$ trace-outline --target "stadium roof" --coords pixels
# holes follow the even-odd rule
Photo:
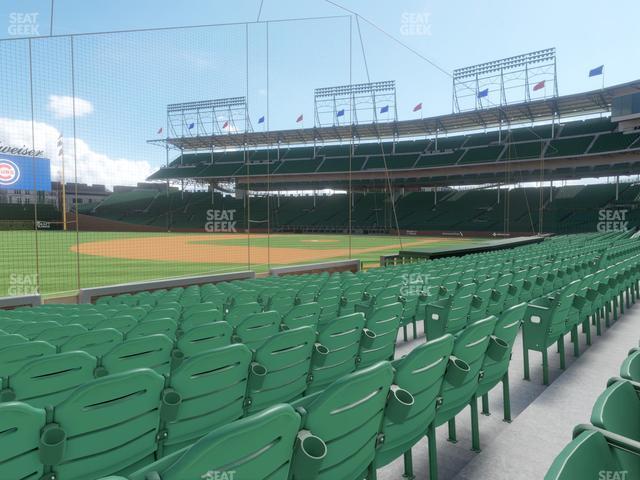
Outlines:
[[[382,138],[391,138],[410,137],[467,131],[497,127],[505,123],[513,125],[531,122],[542,122],[557,117],[563,118],[608,112],[613,98],[622,95],[640,91],[640,79],[630,82],[592,91],[514,104],[411,120],[392,122],[315,128],[302,128],[272,131],[171,138],[160,140],[149,140],[150,143],[167,143],[171,146],[185,151],[198,149],[256,147],[262,146],[306,144],[321,142],[341,142],[349,139],[352,134],[357,140],[372,140]]]

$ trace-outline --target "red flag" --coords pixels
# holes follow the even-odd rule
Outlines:
[[[544,88],[545,86],[545,82],[544,80],[539,82],[533,86],[533,91],[537,91]]]
[[[296,122],[297,123],[299,123],[303,121],[303,114],[301,114],[297,117]]]
[[[422,109],[422,102],[418,103],[413,109],[413,112],[416,112]]]
[[[160,127],[157,132],[157,134],[161,134],[163,132],[163,128],[161,127]]]
[[[229,126],[229,122],[227,121],[225,121],[222,128],[225,129]]]

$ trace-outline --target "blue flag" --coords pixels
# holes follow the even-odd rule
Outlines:
[[[195,125],[194,123],[190,123],[188,126],[188,129],[193,129]]]
[[[258,119],[258,124],[260,124],[265,122],[265,118],[266,117],[262,116]]]
[[[342,109],[337,112],[337,117],[339,117],[344,116],[345,112],[345,111],[346,110]]]
[[[489,92],[489,89],[487,88],[478,92],[477,97],[480,98],[487,97]]]
[[[603,71],[604,65],[601,65],[601,66],[594,68],[589,71],[589,77],[598,76],[603,74]]]
[[[380,111],[381,115],[383,113],[387,113],[389,110],[389,106],[387,105],[382,107],[381,107]]]

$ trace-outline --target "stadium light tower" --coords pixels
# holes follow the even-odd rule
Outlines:
[[[252,132],[252,128],[248,112],[248,106],[246,97],[233,97],[219,99],[173,104],[167,105],[167,138],[201,137],[224,134]]]
[[[556,54],[555,47],[453,70],[452,112],[457,113],[487,107],[504,106],[511,103],[518,103],[531,101],[532,95],[546,98],[558,96]]]
[[[382,81],[368,83],[354,84],[334,87],[316,88],[314,96],[314,127],[326,127],[352,124],[355,125],[360,124],[397,121],[396,94],[395,81]]]

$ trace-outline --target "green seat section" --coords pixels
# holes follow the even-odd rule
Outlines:
[[[18,334],[8,334],[4,335],[0,335],[0,350],[7,346],[14,345],[20,343],[24,343],[30,341],[25,337]]]
[[[640,382],[640,349],[636,349],[635,351],[630,352],[630,354],[624,361],[621,366],[620,370],[620,374],[623,378],[637,382]],[[0,337],[0,341],[3,339]]]
[[[411,393],[415,402],[411,409],[408,417],[401,422],[395,421],[386,414],[383,426],[384,441],[379,447],[376,453],[376,467],[381,467],[391,462],[406,452],[410,455],[411,447],[417,443],[427,434],[427,430],[435,417],[438,399],[449,357],[452,351],[454,343],[454,337],[448,334],[414,348],[407,356],[392,363],[395,370],[395,384]]]
[[[251,302],[249,303],[233,305],[225,316],[225,320],[234,328],[238,326],[246,317],[259,312],[263,310],[260,304],[256,302]]]
[[[321,309],[320,305],[315,302],[302,304],[295,306],[284,315],[282,321],[283,325],[291,329],[306,326],[316,328],[318,323]]]
[[[150,463],[157,448],[156,438],[160,421],[161,394],[164,384],[163,377],[150,369],[140,369],[94,380],[79,387],[65,400],[55,408],[53,421],[67,434],[62,460],[52,468],[56,478],[71,480],[84,480],[112,474],[126,474],[146,463]]]
[[[100,357],[104,355],[118,344],[122,343],[123,339],[123,334],[119,331],[113,328],[103,328],[81,333],[71,338],[60,347],[61,352],[80,350],[96,357]]]
[[[164,454],[170,453],[192,443],[197,439],[205,435],[219,426],[229,423],[243,416],[249,371],[252,354],[246,346],[239,344],[234,344],[203,352],[188,358],[172,373],[169,384],[170,389],[180,394],[181,399],[176,418],[165,425],[167,437],[163,444]]]
[[[62,325],[60,323],[53,321],[38,321],[31,323],[26,323],[23,327],[18,329],[15,333],[18,333],[32,340],[36,338],[39,334],[48,329],[55,327],[59,327]]]
[[[137,324],[132,330],[127,333],[127,339],[142,337],[157,334],[163,334],[170,338],[174,338],[176,333],[177,325],[175,321],[167,318],[155,320],[145,321]]]
[[[359,312],[340,317],[327,324],[318,335],[316,341],[327,349],[327,354],[318,357],[318,361],[311,364],[311,381],[307,390],[307,394],[322,390],[329,384],[346,374],[353,372],[356,368],[361,339],[364,335],[365,318],[363,313]]]
[[[392,360],[395,352],[397,334],[400,326],[400,321],[404,304],[397,302],[380,307],[374,307],[365,314],[366,318],[365,327],[376,335],[372,342],[361,343],[359,353],[359,361],[358,368],[363,368],[383,360]]]
[[[152,478],[160,478],[164,480],[180,480],[208,478],[208,472],[221,474],[233,471],[233,478],[240,480],[289,480],[294,446],[300,423],[300,418],[290,405],[276,405],[266,410],[214,430],[187,449],[175,453],[132,474],[129,480],[146,480]],[[307,478],[302,476],[293,478]]]
[[[264,343],[264,341],[280,332],[281,322],[281,317],[279,313],[275,311],[266,311],[252,314],[247,317],[236,327],[234,340],[242,343],[251,349],[255,349]]]
[[[266,373],[263,378],[249,384],[249,392],[248,411],[253,412],[263,409],[276,403],[293,401],[301,396],[307,387],[311,359],[316,336],[314,330],[310,327],[302,327],[282,332],[268,339],[255,351],[254,360],[266,369]]]
[[[42,357],[46,355],[52,355],[56,353],[56,348],[52,345],[43,341],[33,341],[31,342],[21,343],[10,345],[0,349],[0,378],[5,378],[13,375],[28,362]]]
[[[106,319],[96,325],[95,329],[101,329],[110,328],[115,329],[121,332],[126,335],[130,331],[138,324],[138,320],[134,316],[130,315],[119,315],[119,316],[111,318]]]
[[[171,353],[173,349],[173,343],[167,336],[160,334],[144,337],[140,337],[125,341],[117,345],[102,357],[99,369],[103,371],[99,374],[107,373],[112,374],[140,368],[150,368],[162,374],[168,374],[170,369]]]
[[[221,321],[223,320],[223,316],[221,311],[217,309],[209,309],[201,311],[197,311],[183,318],[182,322],[180,324],[180,328],[182,331],[186,331],[197,326]]]
[[[452,356],[466,364],[466,368],[460,368],[460,363],[453,361],[449,362],[441,390],[442,404],[437,413],[434,425],[438,426],[452,419],[468,405],[478,386],[478,381],[484,358],[490,338],[494,331],[497,319],[492,316],[475,322],[455,335],[454,346]]]
[[[205,351],[227,345],[231,343],[232,330],[231,326],[226,322],[221,321],[201,325],[194,327],[183,333],[176,343],[177,348],[183,353],[185,357],[189,357]]]
[[[41,332],[36,338],[36,340],[43,340],[57,347],[60,347],[70,339],[76,336],[87,332],[87,330],[84,326],[77,324],[71,324],[62,326],[50,328]]]
[[[77,351],[72,351],[53,355],[49,355],[33,360],[26,364],[9,379],[9,387],[16,400],[28,403],[37,407],[55,406],[68,397],[75,388],[94,379],[94,371],[96,367],[96,358],[85,352]]]
[[[40,437],[40,433],[46,422],[46,415],[45,411],[20,402],[0,403],[0,479],[38,480],[42,479],[43,467],[39,460],[38,444]]]
[[[616,382],[607,388],[597,399],[592,410],[591,423],[595,426],[628,438],[640,443],[640,401],[639,394],[630,381],[625,380]],[[637,386],[640,391],[640,385],[635,385]]]
[[[83,314],[79,315],[74,319],[73,323],[79,324],[83,326],[88,330],[95,329],[98,324],[108,319],[104,314],[97,313],[92,314]]]
[[[340,378],[317,395],[304,399],[294,404],[303,408],[306,413],[303,418],[303,428],[322,439],[327,447],[327,453],[321,464],[317,479],[363,479],[374,460],[379,435],[393,377],[393,368],[388,361],[379,363]]]
[[[594,479],[601,478],[601,472],[621,472],[625,469],[616,455],[616,449],[608,443],[604,435],[597,431],[584,431],[571,441],[560,453],[556,458],[545,475],[544,480],[569,480]],[[630,476],[627,478],[635,478]]]

